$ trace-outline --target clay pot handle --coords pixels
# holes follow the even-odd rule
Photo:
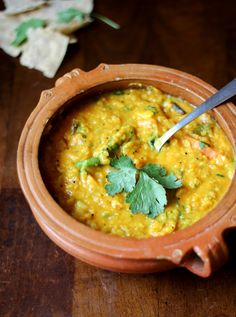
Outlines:
[[[215,271],[228,261],[229,255],[228,248],[224,240],[224,234],[226,230],[236,230],[236,206],[234,206],[228,213],[225,218],[220,220],[215,226],[214,230],[209,230],[199,237],[194,244],[195,246],[186,254],[182,260],[182,265],[192,272],[198,275],[203,277],[207,277],[211,275],[211,273]]]
[[[192,251],[187,254],[182,261],[182,265],[192,272],[202,277],[207,277],[211,275],[211,273],[219,268],[225,263],[227,262],[229,254],[228,253],[228,249],[222,237],[218,238],[215,236],[213,236],[210,242],[207,243],[203,241],[199,241],[199,243],[193,247]],[[204,238],[202,239],[207,241]]]

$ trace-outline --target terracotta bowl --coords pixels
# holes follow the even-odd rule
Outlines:
[[[94,70],[87,72],[76,69],[58,79],[54,88],[42,92],[39,102],[27,121],[20,138],[17,156],[17,168],[20,185],[37,221],[47,236],[68,253],[81,260],[98,267],[114,271],[139,273],[163,271],[179,266],[185,267],[192,272],[203,277],[207,277],[228,259],[228,251],[224,239],[225,231],[236,227],[236,178],[235,174],[232,183],[226,194],[214,210],[195,224],[183,230],[172,233],[163,237],[140,239],[119,237],[106,234],[92,229],[74,219],[63,210],[54,200],[46,188],[39,170],[38,157],[38,150],[42,134],[49,120],[64,109],[87,95],[96,94],[109,90],[122,88],[136,82],[155,86],[165,92],[182,97],[194,105],[198,105],[217,90],[198,78],[177,70],[158,66],[136,64],[116,65],[101,64]],[[228,103],[217,108],[212,114],[227,135],[235,151],[236,147],[236,114],[234,105]]]

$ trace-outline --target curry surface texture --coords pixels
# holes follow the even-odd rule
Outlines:
[[[160,153],[156,152],[153,146],[154,138],[160,136],[192,109],[190,104],[179,98],[167,95],[152,86],[138,88],[129,88],[124,90],[107,93],[78,105],[49,125],[40,146],[39,162],[42,174],[49,191],[62,208],[79,221],[97,230],[120,236],[142,238],[164,235],[191,225],[207,214],[222,198],[230,184],[234,171],[234,155],[230,143],[224,133],[213,119],[206,113],[184,128],[171,138],[170,142],[163,147]],[[162,165],[169,173],[173,172],[178,178],[182,180],[183,186],[175,191],[168,194],[168,203],[164,212],[154,219],[149,218],[143,214],[132,214],[125,200],[125,193],[121,193],[111,197],[106,193],[105,186],[107,182],[106,175],[113,169],[109,165],[109,159],[105,150],[109,144],[119,145],[114,147],[117,157],[123,154],[129,156],[138,168],[148,163],[154,163]],[[103,165],[88,168],[87,173],[81,173],[74,163],[99,155]]]

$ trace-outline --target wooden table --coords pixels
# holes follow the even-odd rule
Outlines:
[[[35,221],[19,187],[15,164],[18,139],[26,119],[37,103],[41,91],[54,85],[55,79],[46,79],[39,72],[22,67],[17,59],[12,58],[0,51],[0,183],[1,193],[0,216],[0,316],[47,317],[53,316],[94,317],[152,316],[167,317],[236,317],[236,232],[227,235],[227,241],[230,247],[231,261],[209,279],[202,279],[191,274],[182,268],[164,273],[145,275],[133,275],[112,273],[92,267],[74,259],[61,250],[45,236]],[[177,1],[133,0],[120,1],[116,0],[96,0],[95,10],[119,22],[122,28],[116,31],[101,23],[97,22],[78,32],[78,43],[70,47],[62,66],[56,77],[60,76],[76,66],[89,71],[101,62],[112,63],[142,63],[157,64],[176,68],[196,75],[218,88],[236,76],[236,8],[235,1],[195,1],[181,0]]]

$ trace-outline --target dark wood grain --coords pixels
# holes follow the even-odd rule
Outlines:
[[[1,276],[0,285],[0,316],[25,316],[29,317],[34,316],[46,317],[57,316],[71,316],[74,267],[72,258],[58,248],[45,236],[36,223],[22,194],[20,189],[3,189],[1,195],[1,214],[0,223],[1,227],[0,246],[0,252],[1,256],[0,267]]]
[[[145,275],[137,275],[119,274],[95,269],[77,261],[75,275],[75,291],[77,295],[74,299],[74,316],[112,316],[116,317],[123,316],[135,316],[139,317],[146,316],[154,317],[159,316],[189,316],[198,317],[202,316],[206,317],[235,316],[236,299],[235,294],[235,285],[236,281],[235,264],[231,263],[217,273],[212,277],[208,279],[200,279],[182,269],[161,273]],[[227,290],[227,295],[222,293]],[[82,298],[78,295],[84,294]],[[85,299],[90,297],[91,301]]]
[[[56,316],[63,317],[124,316],[173,317],[236,317],[236,232],[228,233],[226,240],[230,248],[231,259],[228,264],[208,279],[201,279],[181,269],[163,273],[146,275],[133,275],[113,273],[94,268],[74,259],[55,246],[43,233],[33,218],[30,210],[19,188],[15,164],[17,144],[24,122],[37,103],[41,91],[54,85],[55,79],[46,79],[39,72],[22,67],[17,59],[13,59],[0,51],[0,227],[0,316],[14,316],[39,317]],[[88,27],[77,32],[78,43],[70,47],[56,78],[76,67],[86,70],[92,69],[102,62],[111,63],[140,63],[157,64],[177,68],[198,76],[219,88],[236,75],[236,5],[234,0],[212,1],[167,0],[163,1],[147,0],[128,0],[124,2],[111,0],[97,0],[95,6],[96,11],[110,17],[122,25],[118,32],[97,21]]]

